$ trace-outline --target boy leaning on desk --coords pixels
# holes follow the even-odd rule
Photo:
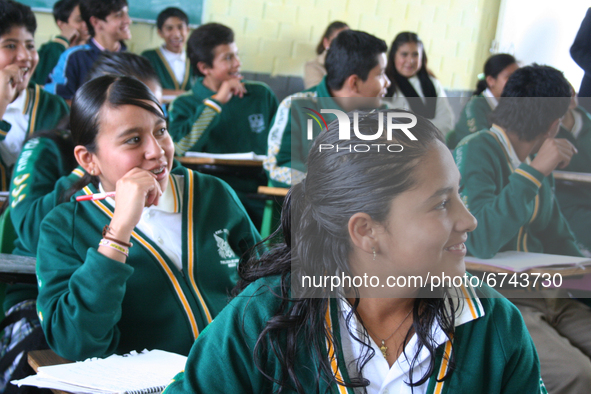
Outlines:
[[[561,118],[568,109],[571,94],[570,86],[560,71],[550,67],[534,65],[516,71],[509,79],[504,89],[498,106],[492,114],[493,126],[464,138],[453,153],[461,175],[462,199],[479,224],[466,243],[469,253],[479,258],[491,258],[498,252],[511,250],[581,256],[576,240],[560,210],[554,194],[553,170],[566,167],[577,150],[568,140],[555,138],[559,128]],[[587,393],[591,385],[591,309],[579,302],[568,298],[561,293],[542,292],[539,298],[525,299],[526,294],[514,290],[505,293],[520,310],[537,349],[540,359],[542,377],[550,393]]]

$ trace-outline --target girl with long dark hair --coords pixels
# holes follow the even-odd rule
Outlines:
[[[427,291],[433,277],[464,275],[465,239],[476,226],[475,218],[468,212],[459,195],[459,173],[437,129],[420,115],[411,131],[416,140],[410,140],[402,130],[394,129],[390,140],[384,135],[368,144],[366,136],[380,133],[386,112],[349,114],[351,139],[340,139],[339,121],[332,122],[316,139],[309,153],[305,180],[291,188],[283,206],[281,228],[286,241],[260,257],[240,266],[241,279],[235,290],[236,296],[194,344],[184,372],[178,375],[164,393],[286,393],[384,393],[541,393],[539,365],[532,342],[517,309],[487,286],[475,288],[469,283],[458,287],[437,287],[432,294]],[[331,282],[340,277],[370,278],[368,284],[354,280],[331,291]],[[401,279],[413,277],[426,282],[403,285]]]
[[[346,23],[339,21],[334,21],[328,25],[316,48],[316,58],[310,61],[306,62],[304,70],[304,84],[305,90],[319,84],[327,73],[324,63],[325,63],[326,54],[332,40],[342,31],[350,28]]]
[[[55,352],[72,361],[148,348],[156,348],[186,354],[199,334],[227,303],[227,294],[237,281],[236,266],[242,254],[261,239],[232,189],[216,178],[196,173],[180,166],[173,168],[174,149],[159,102],[145,84],[131,77],[105,75],[88,82],[77,91],[72,104],[71,125],[76,160],[85,170],[87,184],[75,197],[115,192],[114,196],[99,200],[64,203],[53,209],[41,224],[37,257],[38,290],[37,311],[48,343]]]
[[[447,99],[447,95],[442,85],[427,67],[427,56],[422,42],[416,33],[408,32],[401,32],[396,36],[391,45],[388,55],[388,64],[385,72],[391,82],[386,97],[392,97],[394,107],[407,108],[428,119],[445,135],[454,127],[454,115]]]

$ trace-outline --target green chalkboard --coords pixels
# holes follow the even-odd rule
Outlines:
[[[189,17],[189,21],[191,25],[200,25],[202,20],[203,0],[127,0],[129,5],[129,13],[132,19],[142,21],[156,22],[155,21],[159,12],[168,7],[177,7],[183,10]],[[34,10],[43,11],[51,11],[56,0],[19,0],[19,2],[31,6]]]

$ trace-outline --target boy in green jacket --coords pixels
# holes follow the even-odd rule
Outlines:
[[[462,197],[465,204],[480,224],[465,242],[469,253],[480,258],[490,258],[500,251],[518,251],[581,256],[574,237],[560,210],[554,194],[553,169],[566,167],[577,150],[568,140],[554,138],[558,131],[561,118],[569,107],[570,87],[561,72],[550,67],[533,65],[518,70],[509,78],[497,107],[492,114],[493,127],[489,130],[482,130],[463,139],[453,153],[461,175]],[[511,290],[507,294],[520,310],[538,351],[543,379],[549,392],[578,393],[587,391],[591,381],[591,335],[588,328],[591,324],[591,309],[572,299],[551,297],[534,299],[514,298],[524,295]]]
[[[243,81],[240,72],[240,62],[233,32],[229,27],[215,23],[209,23],[201,26],[192,33],[187,44],[187,53],[193,69],[198,77],[190,92],[185,93],[174,100],[169,109],[169,131],[175,143],[175,154],[181,156],[188,151],[219,153],[236,153],[252,151],[260,156],[267,153],[267,138],[271,121],[277,109],[278,102],[275,95],[267,85],[259,82]],[[260,226],[265,201],[246,198],[247,193],[257,193],[257,187],[268,183],[262,172],[259,176],[247,179],[243,176],[231,175],[219,176],[235,190],[256,226]]]
[[[34,42],[34,34],[37,26],[35,16],[29,7],[13,1],[5,1],[0,3],[0,156],[0,190],[7,190],[13,166],[21,150],[26,136],[38,130],[54,128],[60,119],[69,112],[68,106],[61,98],[41,90],[39,86],[29,82],[38,63],[39,59]]]
[[[156,23],[157,23],[158,35],[166,42],[161,47],[154,49],[144,51],[141,55],[147,58],[158,75],[163,91],[163,96],[178,96],[191,88],[193,77],[193,71],[187,56],[185,49],[185,44],[188,33],[188,28],[189,20],[187,15],[181,10],[175,7],[170,7],[165,9],[158,15]]]
[[[42,45],[39,51],[39,62],[32,79],[36,84],[44,85],[50,73],[57,64],[61,54],[70,47],[84,44],[89,37],[88,30],[80,14],[79,4],[79,0],[60,0],[53,5],[53,15],[57,25],[60,30],[60,34],[48,42]]]
[[[345,98],[361,97],[374,98],[384,96],[390,82],[385,74],[387,45],[383,40],[361,31],[347,30],[342,32],[332,41],[325,60],[327,74],[321,82],[316,86],[290,96],[283,100],[275,116],[269,133],[267,157],[264,162],[264,167],[272,184],[279,187],[290,187],[302,180],[306,172],[305,164],[311,142],[304,131],[307,118],[311,119],[306,109],[313,108],[318,112],[322,109],[335,109],[346,112],[351,110],[352,101]],[[322,114],[327,124],[336,119],[336,115],[329,113]],[[297,135],[292,135],[293,130],[302,131]],[[315,128],[314,138],[321,132]],[[297,100],[297,106],[292,107],[293,99]]]

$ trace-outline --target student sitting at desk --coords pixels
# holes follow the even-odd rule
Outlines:
[[[463,204],[458,193],[460,177],[439,130],[418,115],[417,124],[411,131],[418,141],[411,141],[399,130],[394,131],[393,140],[386,139],[385,132],[375,143],[398,143],[405,148],[399,153],[379,152],[349,152],[348,147],[366,143],[351,132],[351,140],[340,140],[338,122],[333,122],[314,142],[308,158],[308,173],[304,181],[292,187],[283,205],[282,226],[285,242],[259,259],[240,266],[241,280],[235,291],[239,293],[195,342],[183,373],[178,374],[163,394],[188,393],[337,393],[456,394],[545,393],[540,378],[538,359],[531,339],[517,309],[489,287],[443,287],[426,299],[422,287],[339,287],[335,290],[296,286],[305,274],[379,277],[395,276],[464,275],[465,239],[476,226],[476,221]],[[378,127],[378,117],[386,114],[361,112],[361,133],[372,134]],[[319,153],[320,144],[338,145],[342,149]]]
[[[262,156],[267,153],[267,138],[271,121],[277,109],[278,102],[275,95],[267,85],[259,82],[243,81],[240,72],[240,62],[233,32],[229,27],[216,23],[207,23],[194,30],[187,43],[187,53],[193,69],[198,78],[190,91],[174,100],[169,109],[169,126],[171,135],[175,143],[175,154],[181,156],[188,151],[219,153],[236,153],[252,151]],[[258,186],[268,184],[263,172],[258,177],[247,178],[231,174],[221,176],[237,193],[257,227],[261,223],[265,201],[247,198],[247,194],[256,192]]]
[[[64,203],[52,210],[41,224],[37,257],[38,292],[37,311],[48,342],[55,353],[74,361],[153,347],[186,355],[199,333],[226,305],[228,291],[237,280],[236,265],[241,255],[259,241],[260,237],[233,191],[217,178],[196,173],[180,166],[172,169],[174,149],[160,105],[147,86],[133,78],[107,75],[88,82],[80,88],[73,100],[71,126],[77,161],[91,177],[91,181],[76,196],[115,192],[115,196],[101,200]]]
[[[87,184],[88,180],[80,180],[86,174],[74,157],[74,146],[69,128],[69,116],[56,130],[36,132],[25,144],[16,164],[11,187],[9,212],[17,237],[15,241],[13,254],[17,255],[35,257],[37,249],[41,222],[54,207],[69,200],[77,182]],[[4,302],[4,310],[9,320],[18,315],[22,317],[4,329],[13,331],[7,347],[14,347],[17,341],[22,349],[18,352],[12,352],[14,371],[11,378],[21,378],[33,372],[22,355],[24,351],[48,348],[36,311],[37,286],[32,284],[14,284],[7,287]],[[157,98],[161,97],[161,89],[157,76],[148,61],[141,56],[126,52],[102,54],[87,76],[91,79],[107,74],[113,74],[133,76],[146,84]]]
[[[516,70],[506,83],[499,104],[491,116],[493,125],[489,130],[482,130],[463,139],[453,153],[462,178],[462,198],[471,213],[478,219],[479,225],[467,241],[468,252],[479,258],[490,258],[500,251],[520,251],[581,256],[574,236],[560,210],[553,191],[554,187],[553,170],[567,166],[577,149],[567,140],[554,138],[558,131],[560,120],[567,110],[570,99],[570,86],[560,71],[546,66],[533,65]],[[527,299],[517,290],[511,290],[506,293],[520,310],[540,356],[542,376],[550,393],[584,393],[591,387],[591,309],[575,300],[554,297],[545,293],[545,298]]]
[[[568,222],[571,229],[575,235],[581,249],[587,256],[591,255],[591,232],[588,227],[591,222],[591,185],[564,183],[557,186],[556,191],[556,196],[559,202],[561,211]],[[582,107],[578,105],[578,98],[571,85],[572,96],[568,111],[561,120],[561,126],[556,138],[563,138],[571,142],[576,147],[577,152],[572,158],[569,164],[562,170],[587,173],[591,172],[591,115]]]
[[[267,157],[264,161],[264,167],[273,186],[289,188],[293,184],[298,183],[306,174],[306,160],[311,142],[307,137],[306,120],[311,119],[308,108],[313,108],[318,112],[322,109],[335,109],[343,111],[353,110],[358,98],[367,98],[364,103],[371,103],[372,107],[379,107],[379,98],[384,96],[390,83],[385,74],[387,45],[383,40],[364,32],[352,30],[344,30],[332,41],[325,60],[327,74],[319,85],[290,96],[283,100],[275,116],[269,133]],[[322,115],[328,124],[337,117],[332,113],[323,113]],[[320,132],[319,128],[314,128],[314,139]],[[292,104],[296,115],[292,117]]]
[[[91,0],[80,0],[80,9],[81,15],[88,28],[90,37],[86,44],[77,46],[69,49],[60,56],[58,63],[49,76],[49,82],[44,86],[45,90],[58,95],[66,100],[70,101],[79,87],[86,81],[88,72],[94,63],[103,51],[117,52],[127,50],[123,40],[131,39],[130,25],[131,21],[128,14],[128,5],[126,0],[105,0],[101,1]]]
[[[155,49],[143,51],[141,55],[148,59],[158,74],[163,90],[164,96],[177,96],[191,89],[193,77],[193,70],[191,66],[185,50],[185,44],[188,33],[188,28],[189,20],[187,15],[181,10],[175,7],[169,7],[160,12],[156,20],[158,35],[166,42],[160,47]]]
[[[519,68],[514,57],[508,54],[498,54],[492,56],[485,62],[483,75],[483,79],[479,80],[474,96],[468,102],[463,109],[453,131],[446,136],[448,147],[453,150],[459,141],[470,134],[491,127],[489,116],[496,107],[506,82],[513,72]]]
[[[79,6],[79,0],[60,0],[55,3],[53,7],[53,15],[56,23],[60,31],[60,34],[47,43],[43,44],[39,50],[39,62],[32,79],[36,83],[40,85],[45,85],[49,75],[57,64],[62,53],[69,48],[86,43],[89,37],[88,30],[84,21],[81,16]]]
[[[21,150],[26,137],[36,131],[54,128],[62,117],[67,114],[69,110],[66,104],[61,98],[46,92],[30,81],[39,60],[34,41],[34,36],[37,25],[34,14],[28,6],[10,0],[0,2],[0,161],[0,191],[7,191],[13,166]]]

